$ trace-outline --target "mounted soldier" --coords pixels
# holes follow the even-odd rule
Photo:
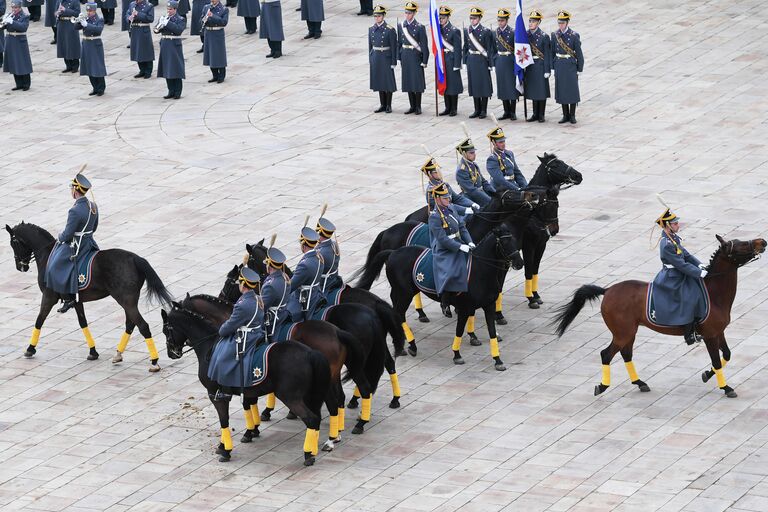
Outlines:
[[[429,181],[426,188],[426,200],[430,213],[435,207],[435,202],[434,191],[436,188],[444,185],[447,190],[455,212],[463,217],[472,215],[475,210],[480,210],[480,205],[474,202],[461,194],[456,193],[449,184],[444,182],[440,167],[434,158],[430,157],[425,164],[421,167],[421,171],[426,175]]]
[[[321,291],[329,304],[328,295],[343,287],[344,284],[339,274],[340,251],[337,242],[332,239],[336,229],[335,225],[329,220],[321,216],[318,220],[316,230],[319,236],[319,242],[317,246],[317,250],[323,258],[323,270],[321,274]]]
[[[60,295],[63,305],[57,312],[64,313],[74,306],[77,301],[78,283],[78,266],[81,260],[88,257],[92,252],[100,250],[93,237],[93,233],[97,230],[99,217],[98,209],[95,203],[88,200],[85,195],[91,187],[89,180],[81,174],[77,174],[70,184],[71,195],[75,202],[69,211],[66,225],[64,229],[58,236],[57,241],[49,257],[45,275],[45,285]]]
[[[505,190],[521,190],[528,186],[527,181],[515,160],[514,155],[511,151],[506,150],[505,143],[506,139],[503,130],[498,126],[491,131],[487,135],[491,143],[492,153],[487,157],[486,166],[488,172],[491,177],[493,185],[497,191],[501,192]]]
[[[471,139],[467,138],[456,146],[457,153],[462,157],[456,171],[456,180],[465,196],[482,207],[484,207],[491,202],[491,197],[496,191],[492,184],[488,182],[481,172],[479,167],[476,162],[476,151]]]
[[[652,321],[660,325],[669,326],[684,326],[684,337],[687,344],[691,345],[701,339],[696,332],[697,325],[707,316],[707,293],[702,280],[708,275],[705,266],[683,247],[678,232],[680,228],[679,218],[668,209],[656,220],[656,224],[662,228],[662,232],[659,244],[660,256],[663,267],[652,283],[653,301]]]
[[[231,316],[220,327],[218,333],[221,337],[213,351],[208,369],[208,377],[220,386],[212,400],[228,400],[232,396],[222,391],[221,387],[241,389],[252,386],[251,363],[256,348],[264,339],[263,321],[265,312],[256,293],[260,279],[256,271],[244,266],[241,270],[239,278],[241,296],[235,304]]]
[[[436,290],[440,298],[441,309],[446,317],[452,317],[449,303],[451,295],[468,291],[468,254],[475,246],[466,228],[461,216],[457,214],[451,203],[451,194],[447,184],[443,183],[432,190],[435,205],[429,216],[430,243],[433,256],[433,269],[435,280]]]
[[[264,262],[266,266],[267,275],[264,279],[261,289],[261,293],[264,309],[266,313],[265,331],[268,341],[277,341],[272,337],[280,332],[280,328],[288,319],[288,313],[287,304],[290,292],[290,279],[285,272],[285,264],[286,258],[283,252],[273,247],[268,247]]]
[[[319,242],[319,235],[313,230],[305,226],[301,232],[299,240],[303,256],[296,268],[291,279],[290,298],[287,307],[293,322],[297,322],[311,319],[316,310],[322,307],[325,302],[321,292],[321,276],[323,272],[324,262],[316,247]]]

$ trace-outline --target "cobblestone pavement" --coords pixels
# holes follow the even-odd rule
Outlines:
[[[614,385],[599,398],[592,395],[600,374],[599,352],[610,339],[596,308],[587,308],[571,331],[558,341],[548,324],[553,308],[582,283],[606,285],[628,278],[651,279],[659,267],[657,252],[649,247],[648,231],[661,209],[653,195],[660,191],[683,219],[687,248],[705,259],[716,246],[714,233],[749,239],[765,235],[767,74],[763,2],[626,2],[610,1],[526,4],[546,11],[545,28],[553,31],[557,8],[569,8],[582,38],[586,60],[577,126],[557,125],[559,107],[549,102],[547,123],[504,122],[510,144],[529,178],[542,152],[553,151],[584,174],[584,183],[561,194],[561,233],[550,242],[541,273],[542,310],[529,311],[522,296],[522,274],[510,274],[506,285],[502,351],[508,372],[493,371],[485,335],[481,347],[464,346],[465,367],[450,364],[453,324],[429,303],[430,324],[411,322],[420,345],[419,357],[397,359],[403,393],[401,409],[388,409],[389,385],[383,381],[365,435],[350,436],[310,468],[302,467],[303,425],[286,419],[281,407],[253,445],[236,444],[230,464],[217,463],[218,422],[197,380],[195,358],[167,359],[158,308],[142,305],[161,351],[162,372],[149,375],[146,348],[136,334],[121,365],[108,362],[122,331],[123,313],[111,299],[85,305],[102,358],[91,363],[73,312],[48,318],[35,359],[22,358],[40,301],[34,273],[17,273],[7,241],[0,246],[0,499],[2,510],[216,511],[317,510],[624,510],[768,510],[768,381],[765,334],[768,312],[763,286],[768,276],[763,260],[744,267],[728,334],[734,355],[725,373],[740,397],[731,400],[698,377],[709,361],[704,348],[640,330],[634,362],[653,392],[640,394],[628,381],[619,359],[614,360]],[[275,233],[294,264],[299,251],[295,238],[306,214],[316,215],[324,202],[339,229],[345,275],[358,268],[376,234],[422,204],[419,176],[423,142],[436,154],[452,181],[453,151],[471,102],[462,97],[459,118],[433,118],[428,94],[425,116],[403,116],[407,98],[397,93],[392,114],[372,114],[378,99],[368,89],[365,31],[372,19],[355,16],[356,2],[327,1],[323,38],[306,42],[294,0],[284,2],[287,37],[284,58],[272,62],[263,41],[242,35],[243,21],[233,15],[227,33],[230,64],[226,83],[210,85],[194,36],[184,41],[188,76],[181,101],[163,101],[163,80],[134,80],[135,66],[128,61],[127,36],[114,26],[106,28],[107,95],[93,99],[85,77],[61,74],[48,29],[37,23],[29,31],[35,73],[29,93],[10,93],[11,76],[2,74],[3,145],[0,172],[2,222],[13,225],[25,219],[58,233],[70,203],[66,182],[85,161],[102,214],[97,240],[103,248],[121,247],[146,256],[177,297],[187,292],[218,292],[226,272],[242,258],[244,244]],[[490,121],[467,120],[483,160]],[[457,26],[465,20],[470,2],[453,2]],[[245,425],[235,403],[232,414],[236,440]],[[383,279],[373,290],[387,298],[388,286]],[[495,3],[482,2],[494,24]]]

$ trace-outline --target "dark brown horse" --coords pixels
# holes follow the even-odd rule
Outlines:
[[[662,334],[681,336],[685,333],[683,327],[661,327],[650,322],[647,317],[646,306],[648,283],[632,280],[620,282],[605,289],[595,285],[584,285],[577,289],[571,302],[559,308],[553,323],[557,324],[556,333],[560,338],[587,302],[594,300],[601,295],[605,296],[601,305],[601,313],[606,325],[613,335],[610,345],[601,351],[602,367],[602,381],[594,389],[595,396],[602,393],[610,386],[610,362],[616,353],[620,352],[625,363],[631,382],[644,392],[650,391],[648,385],[639,379],[632,360],[632,350],[638,326],[642,325]],[[727,385],[723,369],[732,356],[723,332],[730,322],[730,313],[736,292],[738,268],[756,259],[766,248],[766,239],[755,239],[750,241],[726,240],[716,234],[720,246],[713,255],[707,268],[708,274],[703,281],[710,297],[710,313],[697,329],[702,336],[711,359],[712,368],[702,374],[702,381],[707,382],[714,374],[717,378],[718,386],[727,396],[732,398],[737,396],[734,390]]]

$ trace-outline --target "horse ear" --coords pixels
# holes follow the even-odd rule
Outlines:
[[[11,236],[13,236],[13,230],[7,223],[5,227],[7,231]]]
[[[544,163],[545,160],[547,156],[548,156],[546,152],[545,152],[544,156],[537,156],[541,163]]]
[[[183,309],[181,304],[175,301],[172,301],[171,303],[173,307],[179,309]]]
[[[246,243],[246,251],[250,254],[252,250],[252,246],[250,244]]]
[[[264,245],[265,238],[262,238],[257,244],[257,245],[262,246]]]
[[[188,291],[186,294],[185,300],[186,300],[190,299],[190,295]]]
[[[168,316],[167,312],[163,309],[161,309],[161,315],[163,322],[167,322]]]
[[[714,235],[721,245],[721,246],[725,246],[727,242],[726,241],[723,237],[718,234]]]
[[[240,267],[240,265],[234,265],[232,270],[229,272],[231,272],[235,273],[239,271]]]

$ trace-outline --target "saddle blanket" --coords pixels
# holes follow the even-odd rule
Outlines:
[[[414,264],[412,271],[413,282],[414,282],[421,292],[436,294],[436,288],[433,263],[433,254],[431,249],[425,249],[417,259]]]
[[[342,293],[349,287],[346,285],[331,291],[326,294],[327,305],[328,304],[332,306],[340,304],[341,300]]]
[[[275,341],[283,341],[292,339],[296,326],[302,322],[290,322],[281,326],[277,331],[276,335],[271,338]],[[322,308],[315,311],[309,320],[319,320],[326,321],[327,316],[335,305]],[[342,287],[339,291],[343,291]]]
[[[649,281],[646,299],[646,317],[648,322],[654,326],[663,327],[680,327],[676,326],[665,325],[657,322],[656,304],[657,302],[654,297],[654,283]],[[710,298],[707,290],[702,280],[697,280],[702,288],[703,294],[705,300],[706,308],[704,317],[699,323],[703,323],[709,315],[711,308]]]
[[[78,289],[81,291],[86,289],[91,285],[92,270],[93,262],[99,251],[94,251],[82,257],[78,257],[78,266],[77,273]]]
[[[255,350],[253,354],[251,366],[252,385],[254,386],[260,384],[267,377],[269,368],[268,367],[268,355],[275,344],[273,343],[261,343]]]
[[[417,246],[430,247],[430,234],[428,225],[424,223],[420,223],[420,224],[413,228],[409,234],[406,241],[406,246]]]

